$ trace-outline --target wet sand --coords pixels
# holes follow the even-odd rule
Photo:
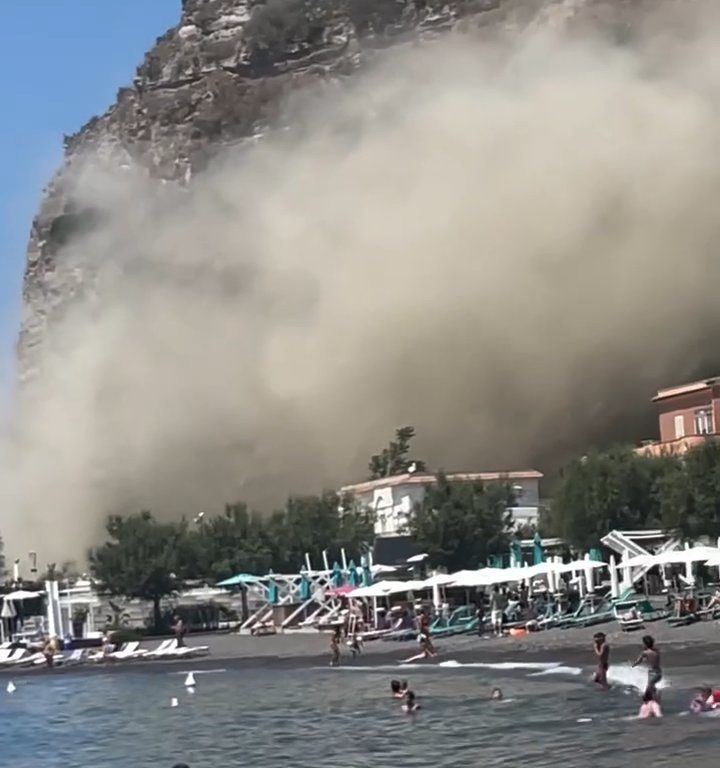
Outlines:
[[[663,620],[646,624],[645,629],[630,633],[622,632],[614,622],[587,628],[557,629],[530,634],[523,637],[481,638],[476,635],[462,635],[434,640],[438,656],[423,663],[431,664],[452,660],[462,663],[477,662],[559,662],[590,668],[594,665],[591,636],[597,631],[605,632],[611,647],[612,663],[632,662],[639,652],[642,635],[651,633],[663,654],[663,665],[677,667],[720,663],[720,622],[710,621],[674,628]],[[209,646],[208,656],[188,659],[144,660],[88,664],[65,668],[0,668],[1,677],[75,672],[145,670],[262,667],[305,667],[328,666],[330,634],[290,633],[259,637],[229,634],[190,634],[186,641],[188,646]],[[363,653],[354,659],[344,643],[341,647],[341,665],[396,665],[419,652],[415,641],[389,641],[375,640],[365,644]],[[143,642],[142,647],[149,649],[157,647],[158,639]]]

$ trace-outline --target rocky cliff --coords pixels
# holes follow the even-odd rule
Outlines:
[[[116,102],[104,115],[93,118],[75,134],[65,137],[65,161],[48,186],[31,230],[24,284],[24,313],[19,343],[20,376],[26,380],[35,369],[44,329],[67,300],[90,286],[92,266],[56,259],[58,252],[70,243],[74,234],[90,227],[96,212],[78,208],[72,196],[73,177],[80,159],[91,155],[117,167],[142,166],[151,176],[184,185],[206,166],[219,147],[257,135],[276,118],[288,94],[316,80],[348,76],[386,47],[460,31],[551,21],[602,20],[616,30],[626,29],[628,12],[636,12],[641,0],[281,0],[183,0],[179,23],[159,38],[139,67],[131,85],[119,89]]]

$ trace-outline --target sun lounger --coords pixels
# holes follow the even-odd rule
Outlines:
[[[135,659],[146,655],[146,651],[141,649],[140,648],[140,641],[131,641],[124,644],[119,651],[113,652],[106,655],[106,659],[119,661]]]
[[[163,656],[172,646],[177,644],[177,641],[173,639],[166,639],[160,643],[158,647],[143,654],[143,658],[159,658]]]
[[[19,648],[12,651],[9,656],[8,656],[0,662],[0,666],[11,666],[19,662],[24,658],[28,658],[28,651],[24,648]]]

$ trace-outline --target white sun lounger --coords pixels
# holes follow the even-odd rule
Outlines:
[[[106,658],[113,660],[126,660],[138,658],[145,655],[146,651],[140,649],[140,641],[131,641],[124,644],[119,651],[114,652],[107,654]]]
[[[206,654],[209,650],[208,646],[197,646],[193,647],[189,646],[178,647],[176,638],[165,641],[154,651],[145,654],[144,658],[158,658],[162,659],[183,658]]]
[[[26,649],[22,648],[19,648],[12,651],[10,655],[0,661],[0,665],[5,666],[10,666],[14,665],[18,663],[24,659],[29,657]]]

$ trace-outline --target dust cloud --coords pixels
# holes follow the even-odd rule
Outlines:
[[[432,468],[479,469],[549,468],[593,442],[654,436],[648,402],[655,388],[711,371],[720,319],[717,302],[720,171],[720,70],[707,23],[673,39],[657,31],[620,46],[588,31],[568,36],[542,28],[476,41],[470,33],[396,51],[353,80],[296,94],[286,113],[287,126],[256,143],[228,150],[184,191],[158,185],[134,171],[108,171],[88,160],[74,192],[79,203],[100,207],[106,216],[96,230],[68,246],[59,259],[96,273],[93,290],[79,295],[45,334],[38,380],[24,391],[2,485],[3,530],[10,554],[39,549],[43,560],[77,557],[99,536],[105,514],[149,508],[166,517],[220,510],[222,502],[243,499],[267,510],[291,493],[313,492],[364,478],[369,455],[383,446],[398,425],[413,424],[418,432],[416,451]]]

